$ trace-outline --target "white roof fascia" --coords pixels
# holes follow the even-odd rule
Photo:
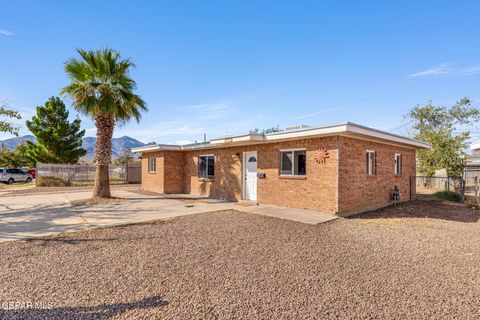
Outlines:
[[[180,150],[183,148],[179,145],[171,145],[162,144],[158,145],[153,145],[140,147],[134,148],[131,149],[131,152],[144,152],[162,150]]]
[[[265,135],[261,134],[249,134],[234,136],[230,136],[214,139],[208,142],[195,144],[183,145],[158,145],[133,148],[131,152],[143,152],[161,150],[190,150],[210,148],[217,148],[234,144],[243,144],[247,145],[250,142],[254,143],[294,139],[306,138],[316,136],[334,135],[344,133],[350,133],[373,138],[397,143],[423,149],[429,149],[432,147],[427,143],[375,129],[349,122],[327,126],[302,128],[298,130],[286,131],[271,133]],[[471,149],[475,146],[480,149],[480,142],[471,145]]]
[[[480,149],[480,141],[476,141],[478,142],[473,142],[470,146],[470,150],[476,150]]]
[[[366,127],[353,123],[347,123],[347,132],[350,132],[379,139],[395,142],[407,145],[414,146],[418,148],[426,149],[430,149],[431,145],[427,143],[420,141],[382,131]]]

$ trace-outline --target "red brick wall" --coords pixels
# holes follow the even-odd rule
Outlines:
[[[336,150],[337,138],[332,136],[327,138],[315,138],[275,143],[252,145],[244,147],[234,147],[186,152],[184,175],[185,175],[185,192],[194,194],[240,200],[242,196],[242,170],[243,152],[250,151],[257,151],[257,173],[265,173],[266,178],[257,180],[257,199],[258,203],[273,204],[283,206],[316,210],[332,213],[336,213],[337,154]],[[306,148],[307,154],[307,175],[304,179],[279,177],[279,161],[280,149]],[[198,180],[198,155],[215,154],[215,179],[208,181]],[[318,148],[327,148],[331,156],[324,165],[316,164],[313,159],[314,151]],[[240,152],[240,157],[234,155]]]
[[[142,188],[164,193],[187,193],[236,200],[242,199],[242,168],[243,152],[257,151],[257,173],[265,173],[266,178],[257,180],[257,201],[261,203],[322,211],[332,214],[350,214],[377,208],[391,204],[391,191],[395,185],[399,187],[402,201],[409,200],[409,177],[415,174],[415,150],[383,143],[368,141],[350,137],[339,136],[331,137],[305,139],[239,147],[233,147],[195,151],[167,151],[144,153],[142,160]],[[283,177],[279,175],[280,149],[307,148],[307,176],[301,178]],[[215,160],[215,178],[211,180],[198,179],[198,155],[214,154]],[[376,150],[376,176],[367,176],[365,165],[365,150]],[[315,149],[326,148],[330,154],[325,164],[318,164],[313,160]],[[394,172],[394,153],[401,153],[403,158],[402,175],[396,176]],[[148,156],[155,156],[157,160],[157,173],[148,173]]]
[[[185,193],[184,174],[185,160],[185,156],[184,152],[180,151],[167,151],[165,153],[163,166],[164,178],[165,183],[164,186],[164,193]]]
[[[154,152],[142,153],[141,165],[142,169],[142,189],[148,190],[161,193],[164,193],[164,176],[163,171],[164,155],[164,151],[158,151]],[[148,172],[148,157],[156,157],[156,172],[152,173]]]
[[[236,200],[241,199],[242,193],[242,152],[247,150],[246,147],[240,148],[231,148],[213,149],[185,152],[185,167],[184,172],[185,192],[197,195],[210,196],[220,198]],[[215,179],[198,179],[198,156],[208,154],[213,154],[215,160],[214,171]],[[235,153],[240,153],[240,156],[236,156]]]
[[[407,201],[410,197],[410,176],[415,175],[416,162],[415,157],[416,151],[412,149],[393,145],[369,141],[348,137],[340,137],[339,151],[340,155],[339,168],[339,214],[350,214],[365,211],[382,207],[392,204],[391,197],[391,192],[394,186],[399,186],[401,197],[401,201]],[[366,176],[366,150],[371,150],[376,151],[376,168],[377,172],[375,176]],[[394,170],[394,156],[396,152],[402,154],[402,175],[395,175]]]

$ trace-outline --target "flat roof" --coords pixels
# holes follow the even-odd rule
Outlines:
[[[148,152],[162,150],[190,150],[225,147],[236,145],[240,146],[243,145],[274,142],[285,140],[292,140],[305,138],[338,135],[350,135],[377,140],[385,141],[390,143],[399,144],[417,149],[429,149],[431,146],[427,143],[406,137],[375,129],[350,122],[338,124],[312,127],[300,126],[294,129],[265,134],[253,133],[216,138],[206,142],[181,145],[171,145],[165,144],[145,146],[144,147],[132,148],[132,152]]]
[[[476,150],[480,149],[480,141],[476,141],[476,142],[471,143],[470,148],[470,150]]]

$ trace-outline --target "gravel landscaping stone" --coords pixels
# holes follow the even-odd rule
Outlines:
[[[0,310],[0,319],[373,319],[480,319],[480,227],[478,211],[457,205],[437,202],[413,202],[319,225],[310,225],[234,211],[225,211],[188,216],[151,223],[93,230],[26,241],[0,243],[0,306],[8,307],[8,302],[18,301],[48,304],[52,309]]]

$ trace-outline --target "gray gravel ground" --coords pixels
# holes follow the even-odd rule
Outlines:
[[[19,301],[51,303],[53,309],[39,310],[0,311],[0,319],[329,319],[480,319],[480,215],[473,209],[434,202],[418,202],[319,225],[308,225],[234,211],[209,213],[146,224],[93,230],[67,235],[20,242],[0,243],[0,302]]]

